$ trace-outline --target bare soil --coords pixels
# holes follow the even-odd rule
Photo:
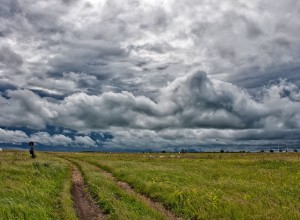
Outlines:
[[[98,207],[93,199],[89,193],[85,190],[85,186],[84,181],[80,172],[77,167],[74,167],[72,173],[72,186],[71,191],[74,202],[74,207],[76,211],[77,215],[77,217],[81,220],[100,220],[105,219],[105,215],[101,212],[100,208]]]

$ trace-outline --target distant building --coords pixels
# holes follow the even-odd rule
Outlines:
[[[2,151],[2,148],[0,148],[0,151]]]

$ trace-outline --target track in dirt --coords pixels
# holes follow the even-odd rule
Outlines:
[[[106,177],[111,179],[122,189],[128,193],[133,195],[141,201],[142,201],[152,208],[155,209],[161,213],[166,219],[171,220],[182,220],[182,218],[176,217],[172,212],[168,210],[160,203],[154,201],[150,198],[137,192],[126,182],[118,180],[112,175],[112,173],[106,171],[97,166],[100,172],[104,174]],[[96,166],[93,164],[92,164],[92,165]]]
[[[72,173],[72,187],[71,191],[74,202],[74,207],[76,211],[77,215],[80,220],[101,220],[106,218],[87,191],[85,191],[84,182],[81,174],[77,167],[74,167]]]

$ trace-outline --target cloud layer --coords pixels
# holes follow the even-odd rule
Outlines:
[[[299,142],[300,112],[299,74],[300,66],[300,42],[298,38],[300,30],[300,3],[295,0],[264,1],[258,0],[249,2],[245,0],[231,1],[200,1],[189,0],[182,2],[170,0],[144,1],[126,1],[60,0],[44,2],[5,0],[1,2],[0,15],[0,129],[0,142],[20,143],[31,137],[42,143],[55,146],[60,142],[65,146],[79,145],[92,146],[99,146],[104,144],[91,136],[91,132],[109,132],[115,137],[103,145],[110,147],[119,146],[127,146],[147,148],[146,143],[151,143],[156,146],[222,144],[234,144],[237,140],[247,144],[269,144],[281,140]],[[51,134],[47,130],[48,126],[60,127],[75,130],[86,135],[70,136],[63,133]],[[39,129],[33,134],[26,133],[25,128]]]

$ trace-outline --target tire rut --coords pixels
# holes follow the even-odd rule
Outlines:
[[[158,211],[167,219],[170,220],[182,220],[182,218],[177,217],[176,215],[169,210],[164,207],[161,203],[157,202],[150,198],[144,195],[137,192],[126,182],[118,180],[113,176],[113,174],[99,167],[94,164],[90,163],[92,165],[96,166],[99,170],[102,173],[108,178],[112,179],[119,187],[128,193],[133,195],[146,204],[152,208]]]
[[[81,220],[101,220],[105,219],[105,215],[101,212],[100,208],[97,206],[95,202],[91,196],[85,189],[85,185],[81,173],[78,168],[75,166],[73,167],[72,176],[72,184],[71,193],[73,198],[74,204],[74,208],[77,214],[78,219]]]

